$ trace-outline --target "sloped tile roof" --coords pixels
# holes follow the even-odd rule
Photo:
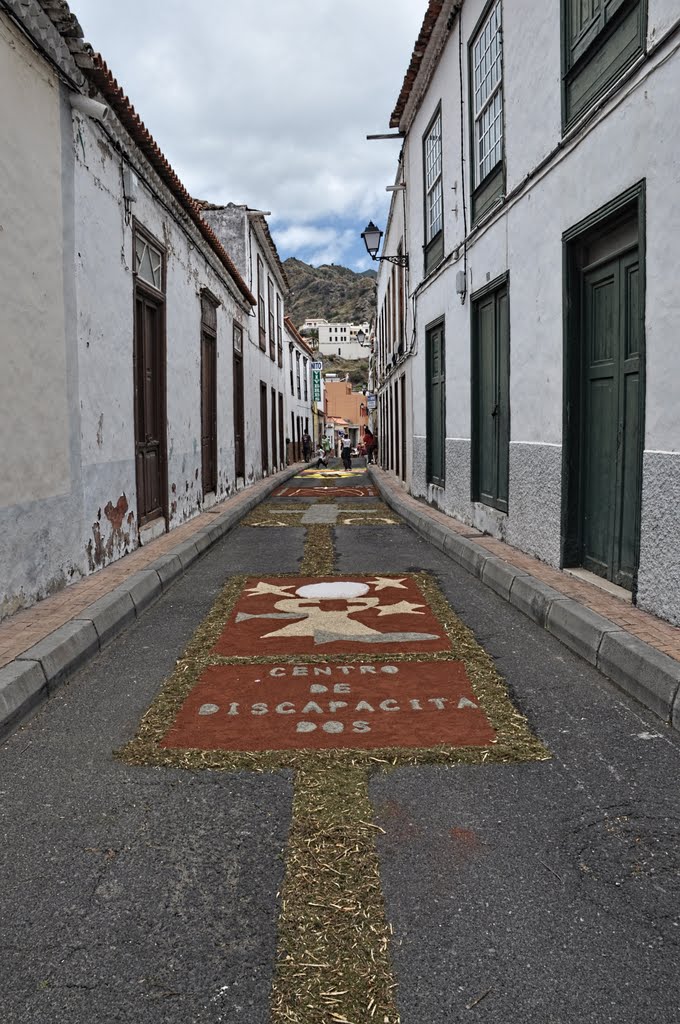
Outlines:
[[[398,128],[414,84],[421,66],[422,61],[437,21],[446,0],[430,0],[412,55],[395,108],[392,113],[389,124],[390,128]]]
[[[4,0],[12,13],[43,51],[73,82],[83,88],[87,79],[96,86],[132,139],[193,222],[225,267],[240,293],[251,306],[256,305],[256,299],[241,276],[229,255],[207,223],[201,218],[199,208],[187,191],[138,115],[129,99],[114,77],[101,55],[93,52],[91,46],[84,40],[81,26],[65,0]],[[87,77],[82,79],[81,72]]]
[[[256,300],[228,254],[209,225],[201,217],[198,205],[185,188],[137,113],[100,54],[94,53],[92,58],[94,67],[86,73],[109,104],[133,140],[198,228],[202,235],[220,258],[243,296],[252,305],[256,305]]]
[[[20,23],[37,45],[69,81],[81,88],[85,81],[74,59],[74,52],[81,49],[82,41],[82,30],[75,16],[71,12],[65,0],[3,0],[4,5],[16,22]]]

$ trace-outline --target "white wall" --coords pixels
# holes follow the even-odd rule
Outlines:
[[[80,500],[77,368],[72,318],[74,298],[72,247],[72,157],[62,146],[62,134],[70,124],[70,112],[56,77],[0,12],[0,310],[0,435],[2,442],[0,492],[0,618],[61,587],[80,572],[80,559],[74,555],[79,531]]]
[[[68,494],[71,488],[69,413],[67,403],[67,361],[64,306],[64,218],[62,198],[62,167],[59,84],[56,78],[39,60],[12,24],[0,12],[0,124],[3,128],[0,149],[0,210],[2,265],[0,284],[2,375],[2,399],[0,403],[0,435],[3,439],[3,470],[0,474],[0,507]]]
[[[463,13],[464,179],[461,169],[461,149],[458,22],[454,27],[404,143],[410,295],[415,299],[416,346],[410,365],[413,417],[413,465],[410,488],[453,514],[556,565],[560,560],[563,409],[563,233],[636,183],[646,179],[646,394],[642,545],[640,561],[639,603],[680,623],[680,535],[677,512],[680,501],[680,404],[674,394],[680,375],[680,348],[677,344],[677,291],[674,268],[680,260],[680,207],[672,201],[680,183],[680,156],[674,131],[676,98],[680,87],[680,51],[653,55],[586,129],[562,145],[546,168],[536,169],[561,141],[559,12],[530,0],[503,5],[505,131],[508,193],[520,192],[471,235],[467,251],[467,299],[462,305],[455,290],[456,273],[463,269],[463,184],[470,223],[467,59],[469,38],[484,7],[484,0],[466,0]],[[490,281],[509,270],[511,373],[510,509],[507,516],[470,500],[470,296]],[[445,319],[447,374],[447,478],[445,489],[428,486],[425,479],[425,328],[443,315]],[[444,265],[425,280],[423,274],[423,191],[422,138],[439,102],[443,125]],[[650,0],[648,37],[651,45],[678,19],[677,5],[664,0]],[[383,264],[378,281],[378,312],[385,292],[387,273]],[[666,566],[661,564],[657,551],[665,552]]]
[[[189,237],[152,193],[140,163],[139,183],[131,217],[126,217],[121,188],[121,159],[98,125],[81,116],[73,117],[76,161],[76,263],[83,460],[83,543],[90,571],[136,546],[137,536],[133,369],[134,320],[133,218],[166,249],[165,319],[166,323],[166,386],[168,490],[164,497],[170,529],[200,512],[204,499],[201,475],[201,288],[207,288],[221,301],[217,311],[218,453],[218,500],[235,489],[234,464],[232,329],[234,318],[245,319],[244,313],[225,283],[226,273],[214,269],[193,236]]]

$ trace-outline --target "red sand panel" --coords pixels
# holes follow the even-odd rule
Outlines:
[[[485,746],[492,742],[496,734],[476,701],[462,662],[409,663],[365,665],[287,665],[209,666],[187,698],[161,745],[168,748],[245,751],[396,747],[432,747],[442,743],[457,746]]]
[[[337,577],[251,578],[246,583],[239,599],[213,651],[224,656],[256,656],[364,652],[379,655],[385,652],[417,653],[448,651],[451,645],[443,627],[433,614],[416,582],[409,576],[349,576],[342,578]],[[296,592],[305,585],[324,583],[359,587],[366,584],[367,594],[347,599],[306,599]]]
[[[297,487],[283,486],[273,490],[272,497],[303,497],[316,498],[320,497],[335,498],[368,497],[377,496],[375,488],[368,486],[305,486]]]

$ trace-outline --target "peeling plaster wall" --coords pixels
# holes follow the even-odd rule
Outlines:
[[[133,224],[126,212],[122,188],[123,149],[140,176],[133,214],[166,250],[166,388],[168,478],[165,499],[170,530],[202,508],[200,359],[201,345],[201,290],[207,288],[217,298],[218,500],[234,491],[233,366],[233,324],[236,317],[247,329],[248,315],[226,270],[112,115],[105,128],[71,110],[67,91],[4,16],[0,15],[0,119],[4,133],[0,164],[4,186],[0,198],[0,225],[4,257],[0,282],[2,374],[0,378],[0,425],[5,443],[0,490],[0,618],[121,557],[138,545],[133,378],[134,326]],[[260,398],[245,391],[249,407]]]
[[[68,143],[71,110],[54,74],[0,12],[0,124],[3,128],[0,149],[0,250],[2,257],[0,280],[0,357],[0,435],[2,442],[0,485],[0,619],[65,585],[82,570],[76,554],[80,512],[79,427],[77,368],[74,338],[73,228],[72,217],[73,163]]]
[[[77,169],[77,266],[81,376],[84,499],[84,534],[81,542],[90,572],[134,548],[138,544],[133,376],[134,332],[133,222],[137,222],[156,239],[166,254],[165,320],[166,354],[167,489],[165,500],[170,530],[199,513],[203,505],[201,449],[201,290],[207,288],[220,302],[217,311],[217,501],[235,490],[233,408],[233,321],[244,319],[244,312],[207,258],[192,229],[188,235],[170,214],[173,199],[167,195],[159,202],[159,186],[141,164],[135,201],[127,218],[122,190],[122,158],[100,128],[85,118],[73,118]]]
[[[73,114],[73,148],[75,156],[76,221],[75,256],[78,308],[77,318],[80,385],[83,492],[82,505],[83,522],[79,546],[85,572],[93,572],[137,546],[132,357],[133,353],[133,315],[131,250],[120,201],[120,160],[111,143],[87,117]]]
[[[463,305],[455,291],[456,273],[463,268],[462,184],[464,180],[469,222],[470,204],[467,74],[467,46],[485,0],[467,0],[463,12],[463,74],[465,179],[462,174],[457,21],[445,44],[443,55],[404,142],[408,212],[407,248],[411,257],[409,292],[415,299],[417,344],[410,365],[414,447],[411,490],[444,510],[555,565],[559,565],[562,497],[563,359],[562,233],[644,178],[646,182],[646,395],[641,544],[638,600],[642,607],[680,623],[680,404],[677,400],[677,382],[680,378],[680,347],[677,343],[677,292],[674,269],[680,260],[680,207],[672,200],[680,184],[680,154],[672,126],[680,79],[680,53],[676,36],[664,61],[645,79],[633,79],[616,93],[606,116],[581,133],[501,214],[475,233],[468,248],[467,297]],[[504,93],[508,193],[525,179],[561,139],[559,18],[549,5],[539,9],[533,0],[522,0],[503,9]],[[509,514],[470,501],[471,365],[471,294],[508,270],[510,274],[510,397],[511,421]],[[446,487],[441,489],[426,483],[426,390],[425,331],[428,324],[445,317],[446,359]],[[423,136],[440,102],[443,126],[444,248],[448,261],[425,280],[423,276]],[[678,20],[677,2],[650,0],[648,38],[650,46]],[[386,276],[382,270],[378,284],[378,310]]]

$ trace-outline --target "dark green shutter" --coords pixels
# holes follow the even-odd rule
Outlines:
[[[647,0],[564,0],[564,119],[566,128],[603,94],[632,62],[644,51],[646,36]]]

